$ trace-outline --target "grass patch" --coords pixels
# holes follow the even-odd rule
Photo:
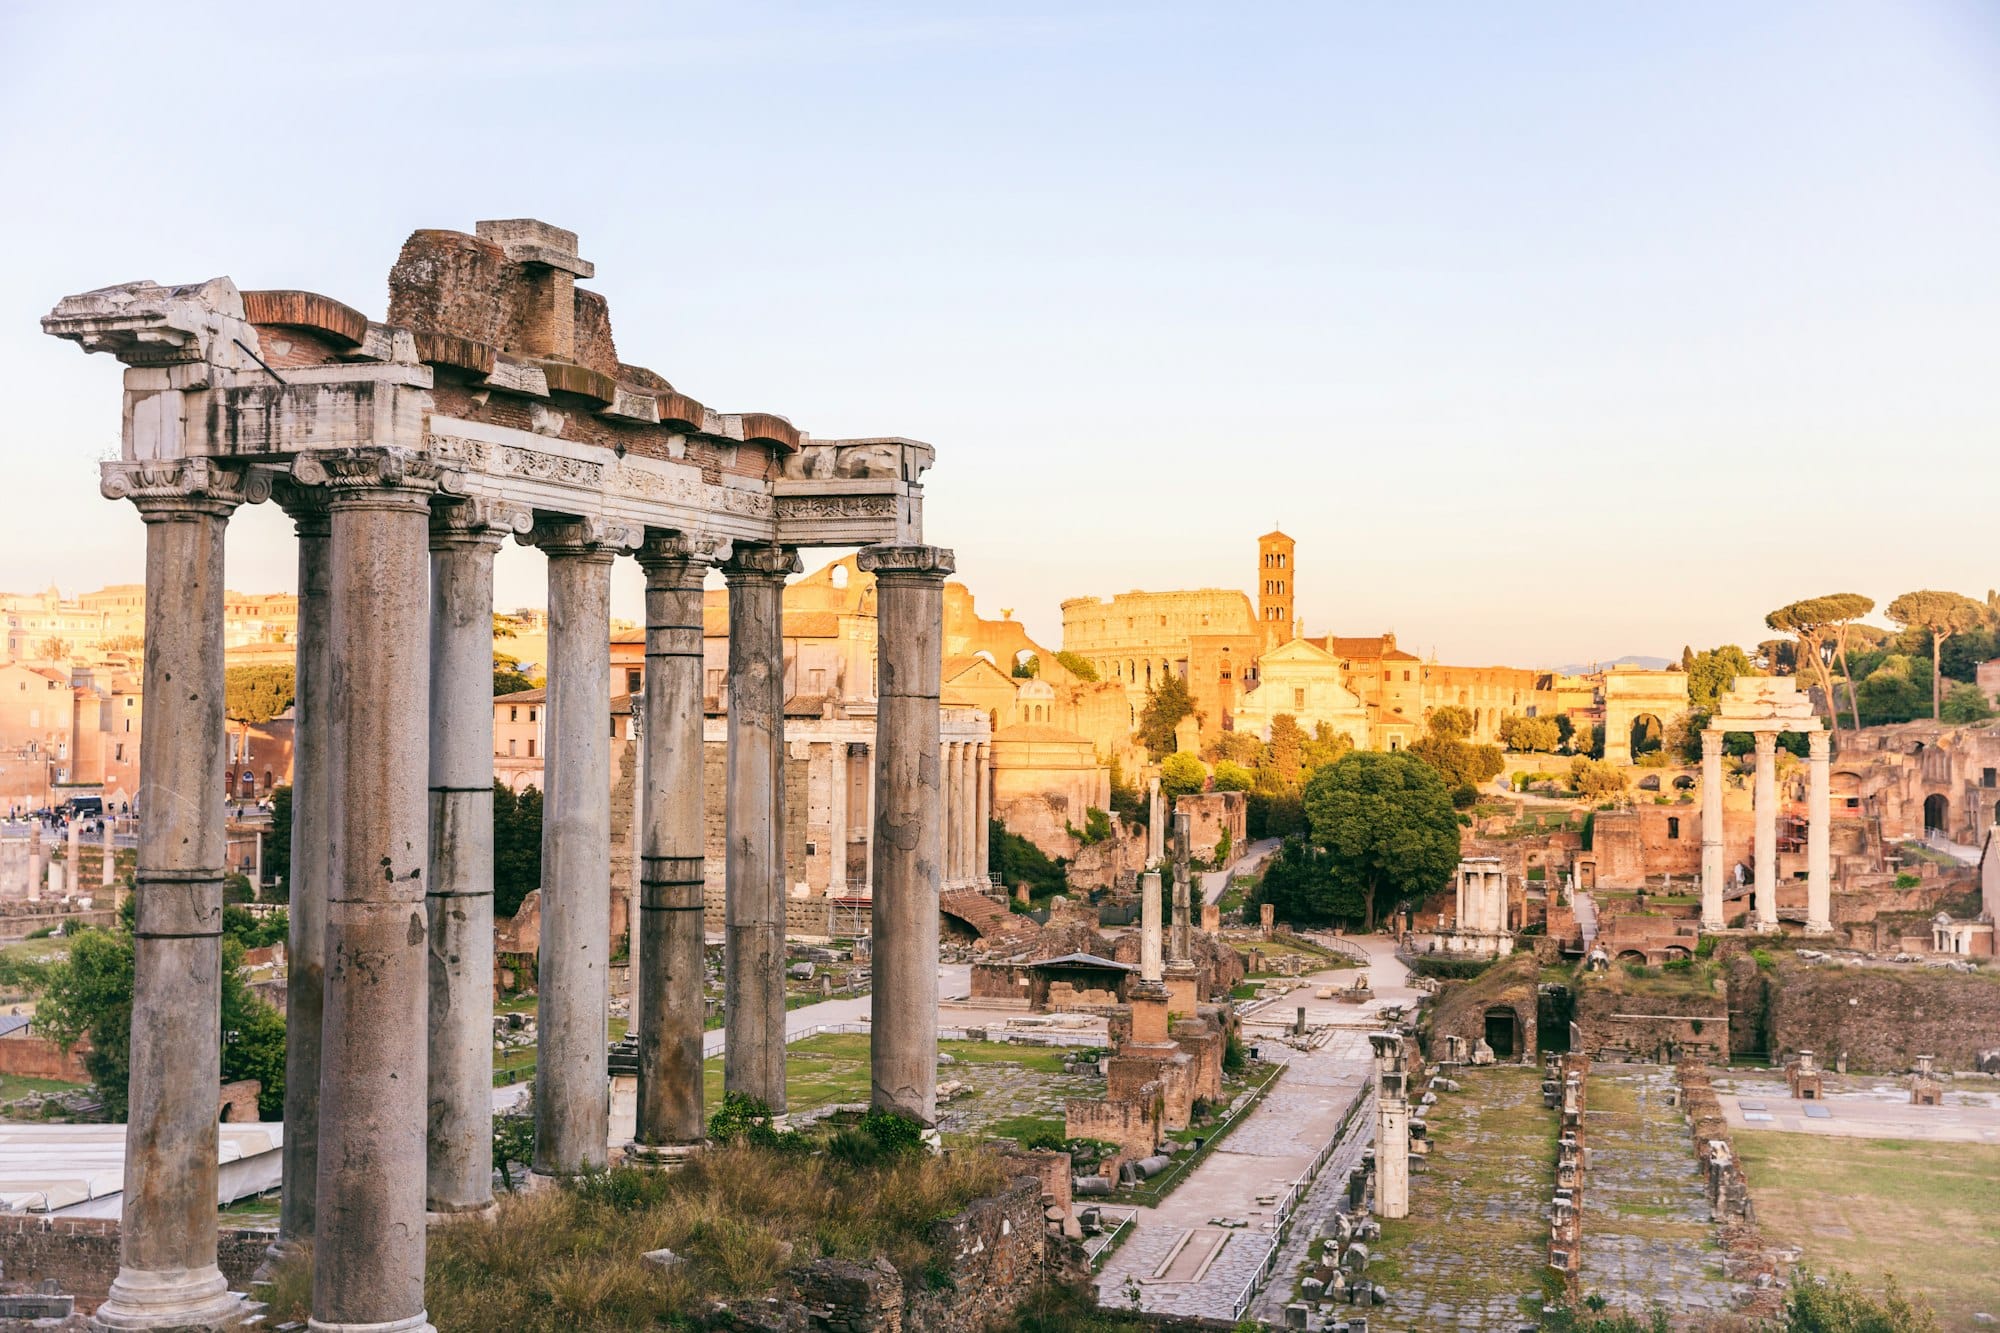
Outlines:
[[[932,1243],[933,1224],[1002,1187],[1005,1171],[991,1153],[913,1154],[859,1163],[739,1145],[713,1148],[679,1172],[655,1174],[623,1167],[563,1188],[502,1197],[492,1223],[470,1221],[434,1228],[429,1237],[425,1301],[440,1333],[509,1329],[519,1333],[573,1333],[587,1329],[727,1327],[712,1303],[769,1291],[788,1266],[824,1256],[863,1261],[885,1256],[916,1290],[945,1281],[947,1257]],[[309,1269],[309,1256],[281,1264],[269,1292],[274,1322],[302,1317],[300,1269]],[[665,1272],[643,1263],[642,1254],[663,1247],[672,1248],[685,1262]]]
[[[58,1080],[12,1075],[0,1075],[0,1103],[10,1102],[32,1094],[80,1090],[88,1087],[88,1083],[77,1083]]]
[[[1894,1273],[1906,1292],[1928,1297],[1947,1328],[1971,1327],[1972,1313],[1992,1310],[1996,1295],[1991,1257],[2000,1251],[2000,1198],[1992,1184],[2000,1175],[2000,1145],[1904,1140],[1870,1140],[1768,1131],[1738,1132],[1733,1139],[1749,1180],[1761,1229],[1769,1241],[1802,1247],[1806,1262],[1818,1271],[1846,1270],[1859,1276],[1865,1288],[1879,1294],[1884,1273]]]

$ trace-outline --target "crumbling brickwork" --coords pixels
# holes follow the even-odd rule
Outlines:
[[[91,1312],[104,1301],[119,1269],[119,1222],[115,1219],[71,1218],[0,1212],[0,1271],[10,1281],[33,1285],[52,1279],[60,1291],[76,1296],[78,1311]],[[218,1263],[234,1290],[248,1290],[252,1274],[263,1262],[276,1233],[266,1229],[226,1228],[219,1231]]]

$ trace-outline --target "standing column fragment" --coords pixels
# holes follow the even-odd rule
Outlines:
[[[1724,866],[1722,764],[1724,737],[1720,731],[1706,730],[1701,735],[1702,762],[1701,930],[1716,931],[1724,928]]]
[[[430,874],[426,902],[429,929],[427,1209],[434,1214],[476,1212],[492,1208],[492,1105],[494,924],[493,697],[491,684],[494,556],[505,538],[529,525],[529,512],[481,500],[437,504],[430,532],[431,569],[429,723]]]
[[[640,938],[637,1114],[633,1158],[647,1157],[646,1149],[696,1144],[704,1135],[702,1047],[704,1026],[703,582],[722,544],[690,535],[650,533],[637,555],[646,577],[645,686],[642,699],[640,825],[641,851],[640,898],[635,930]]]
[[[331,804],[330,763],[332,696],[330,500],[325,488],[286,484],[276,496],[295,526],[298,542],[298,632],[295,652],[293,781],[291,797],[292,831],[288,881],[285,1126],[278,1249],[313,1237],[316,1192],[327,901],[331,875],[331,847],[327,820]]]
[[[1810,934],[1827,934],[1832,932],[1830,917],[1830,884],[1831,862],[1830,839],[1830,736],[1823,730],[1809,733],[1807,897],[1806,931]]]
[[[1760,730],[1754,738],[1756,760],[1753,816],[1754,830],[1755,890],[1756,921],[1762,930],[1774,930],[1777,925],[1776,894],[1776,826],[1775,757],[1776,733]]]
[[[943,634],[943,585],[955,566],[950,551],[930,546],[877,546],[862,549],[859,568],[876,576],[878,628],[878,704],[876,790],[873,975],[871,999],[871,1105],[933,1127],[936,1122],[939,894],[943,877],[944,784],[938,767]]]
[[[430,504],[439,477],[435,465],[393,449],[358,449],[302,461],[301,471],[324,474],[331,487],[332,778],[329,828],[334,871],[326,905],[326,957],[311,1328],[329,1333],[429,1329],[424,1303],[427,1045],[426,1038],[429,664],[427,610]]]
[[[543,841],[542,929],[538,962],[538,1063],[535,1098],[537,1136],[533,1172],[544,1177],[571,1176],[607,1165],[609,1140],[608,1056],[610,891],[609,596],[611,568],[622,534],[594,521],[570,520],[538,525],[527,539],[548,554],[549,654]]]
[[[784,787],[782,594],[786,577],[801,568],[796,552],[775,546],[738,547],[723,567],[729,586],[729,700],[727,717],[724,1089],[755,1098],[779,1116],[785,1112]]]
[[[975,774],[977,784],[975,830],[974,834],[976,851],[975,873],[982,890],[990,885],[990,862],[991,784],[989,768],[990,746],[983,743],[977,747]]]
[[[248,1312],[217,1266],[218,1104],[220,1069],[221,924],[226,851],[223,590],[225,533],[228,517],[263,484],[257,474],[230,472],[201,459],[169,464],[105,463],[102,485],[106,497],[134,499],[146,526],[146,640],[143,672],[147,741],[141,752],[129,1088],[118,1273],[95,1317],[99,1326],[114,1329],[220,1329]]]

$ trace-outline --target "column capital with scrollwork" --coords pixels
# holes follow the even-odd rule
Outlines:
[[[785,577],[802,572],[803,567],[795,548],[758,544],[738,544],[733,547],[727,560],[720,564],[726,577],[733,582],[783,581]]]
[[[533,528],[533,513],[527,507],[487,497],[457,498],[439,495],[431,506],[430,548],[435,551],[459,548],[479,548],[495,550],[509,537],[528,533]]]
[[[197,515],[227,518],[240,504],[260,502],[271,495],[271,477],[261,469],[224,463],[204,457],[164,460],[108,461],[101,464],[100,491],[108,499],[131,499],[147,522]]]

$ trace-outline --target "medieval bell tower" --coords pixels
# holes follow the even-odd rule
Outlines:
[[[1281,531],[1274,530],[1258,539],[1258,597],[1259,617],[1267,647],[1285,643],[1299,635],[1295,617],[1294,540]]]

